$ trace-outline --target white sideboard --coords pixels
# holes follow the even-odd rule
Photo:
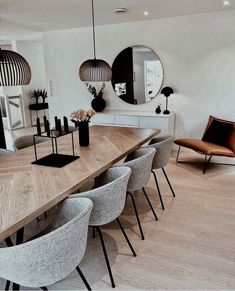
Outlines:
[[[161,129],[161,134],[170,134],[174,135],[175,121],[175,114],[171,113],[168,115],[160,114],[156,114],[152,112],[146,112],[120,111],[108,110],[101,113],[96,113],[96,115],[92,117],[92,124],[107,125],[126,126],[130,127],[149,128],[157,128]]]

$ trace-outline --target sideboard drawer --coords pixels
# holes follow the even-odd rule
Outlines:
[[[105,114],[99,113],[92,117],[92,123],[97,124],[113,124],[115,123],[114,119],[115,121],[115,116],[111,114]]]
[[[120,115],[116,115],[115,118],[115,124],[118,125],[125,125],[129,126],[138,127],[139,123],[139,119],[138,116],[134,116]]]
[[[161,135],[170,134],[174,135],[175,125],[175,113],[170,113],[169,115],[157,114],[150,112],[144,112],[112,111],[111,110],[107,112],[98,113],[91,118],[91,124],[107,125],[116,126],[144,128],[157,128],[161,129]]]
[[[142,128],[162,128],[160,127],[164,126],[164,118],[158,118],[158,119],[154,117],[140,117],[139,120],[139,126]]]

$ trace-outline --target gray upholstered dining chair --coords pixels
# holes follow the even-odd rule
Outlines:
[[[144,241],[144,236],[141,224],[136,206],[134,196],[132,193],[135,191],[142,189],[142,190],[150,208],[156,220],[159,220],[150,201],[146,191],[144,187],[148,184],[151,174],[151,169],[153,158],[155,154],[156,150],[153,148],[140,148],[128,155],[125,161],[121,166],[127,166],[131,168],[132,172],[128,183],[127,190],[127,196],[130,195],[133,205],[138,224],[141,236]]]
[[[13,146],[14,150],[19,150],[33,145],[34,144],[33,135],[26,135],[18,138],[14,141]],[[48,140],[46,137],[40,137],[36,136],[35,141],[35,143],[40,143],[45,141]]]
[[[6,149],[0,148],[0,156],[9,155],[7,154],[12,154],[13,152],[13,151]]]
[[[154,170],[158,169],[162,169],[163,172],[169,186],[174,197],[175,197],[175,194],[168,177],[166,172],[164,168],[168,163],[170,158],[173,142],[175,137],[171,135],[167,135],[165,136],[157,137],[151,140],[148,146],[146,147],[151,147],[156,149],[156,153],[153,160],[152,167],[152,173],[153,173],[158,192],[162,209],[164,210],[165,208],[162,197],[159,185],[156,174]]]
[[[108,270],[112,286],[114,289],[115,285],[109,261],[103,237],[100,227],[109,223],[115,220],[118,224],[131,250],[133,255],[136,256],[136,254],[126,234],[118,217],[122,212],[125,205],[127,185],[131,172],[130,168],[126,167],[114,167],[109,169],[98,177],[96,180],[96,184],[94,189],[82,193],[76,194],[69,196],[73,199],[75,197],[86,197],[90,198],[93,202],[94,206],[92,211],[90,220],[89,225],[93,227],[94,230],[98,232],[104,254],[106,263]]]
[[[83,257],[86,249],[88,228],[89,219],[93,205],[92,200],[85,198],[67,199],[58,205],[57,211],[50,226],[50,231],[40,237],[19,245],[5,248],[0,248],[0,277],[9,280],[6,287],[7,291],[9,287],[9,281],[13,282],[13,290],[19,290],[19,285],[32,288],[41,288],[47,290],[46,286],[53,284],[63,279],[68,275],[76,268],[88,290],[91,290],[89,285],[81,271],[78,265]]]

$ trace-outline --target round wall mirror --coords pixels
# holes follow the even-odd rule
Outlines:
[[[159,58],[150,48],[143,46],[135,46],[129,47],[120,52],[113,62],[112,69],[112,80],[111,80],[113,88],[117,95],[124,101],[130,104],[143,104],[153,99],[158,93],[161,87],[163,80],[163,69],[162,64]]]

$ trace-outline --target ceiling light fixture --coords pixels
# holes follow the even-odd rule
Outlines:
[[[27,61],[19,54],[13,51],[7,50],[2,50],[0,47],[0,86],[10,86],[27,85],[30,83],[31,79],[31,70],[29,65]]]
[[[144,11],[144,15],[147,16],[149,15],[149,12],[148,11]]]
[[[81,81],[92,82],[101,82],[110,81],[112,76],[112,71],[108,63],[105,61],[101,59],[96,59],[96,54],[95,35],[94,14],[94,5],[93,0],[91,0],[92,6],[92,17],[93,37],[93,42],[94,58],[86,61],[80,66],[79,70],[79,74]]]
[[[230,1],[228,0],[223,0],[223,5],[225,6],[229,6],[230,5]]]
[[[125,8],[117,8],[113,11],[117,14],[122,14],[127,13],[128,10]]]

